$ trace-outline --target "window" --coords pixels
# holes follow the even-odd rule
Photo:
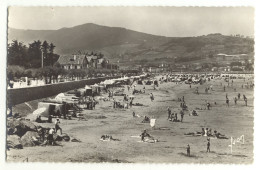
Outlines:
[[[75,66],[75,69],[77,69],[77,66]]]
[[[68,69],[70,69],[70,66],[68,66]]]

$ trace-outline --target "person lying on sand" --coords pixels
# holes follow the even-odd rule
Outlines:
[[[150,123],[150,118],[146,116],[145,116],[143,121],[141,122],[144,123]]]
[[[211,136],[216,137],[219,139],[227,139],[229,138],[224,135],[220,133],[215,130],[214,129],[214,134]]]
[[[119,139],[115,139],[110,135],[102,135],[100,139],[100,140],[105,141],[119,141]]]
[[[202,136],[202,132],[201,132],[195,131],[197,132],[192,132],[184,133],[184,135],[191,136]]]
[[[142,134],[139,136],[141,136],[141,140],[144,141],[144,138],[147,137],[151,137],[150,134],[147,133],[145,129]]]
[[[141,135],[140,135],[142,143],[143,142],[154,143],[158,142],[158,140],[153,138],[151,135],[146,132],[146,131],[145,129]]]
[[[202,131],[200,132],[196,131],[198,132],[192,132],[186,133],[183,135],[192,136],[201,136],[216,137],[218,139],[227,139],[229,138],[224,135],[220,133],[219,133],[215,130],[214,129],[214,134],[211,134],[211,129],[209,128],[202,128]]]
[[[198,116],[197,112],[194,110],[191,111],[193,112],[189,115],[194,116]]]

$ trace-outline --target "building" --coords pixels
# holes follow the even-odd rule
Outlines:
[[[87,60],[88,64],[87,62],[87,68],[96,68],[97,69],[98,65],[97,67],[98,63],[98,56],[94,55],[89,55],[91,56],[86,55]]]
[[[216,60],[220,61],[224,61],[223,60],[232,62],[237,61],[244,61],[244,60],[249,58],[250,57],[246,54],[237,54],[231,55],[220,53],[216,55],[216,57],[217,55]]]
[[[120,69],[118,68],[120,67],[115,64],[108,63],[110,62],[104,58],[97,55],[89,54],[91,55],[85,54],[81,54],[79,55],[66,55],[60,56],[57,62],[61,65],[61,67],[68,70],[73,69],[87,69],[89,68],[100,69],[104,68],[109,69]]]
[[[61,65],[61,67],[68,70],[73,69],[81,69],[88,68],[88,64],[89,64],[87,59],[86,56],[87,55],[62,55],[64,56],[60,56],[57,62]]]

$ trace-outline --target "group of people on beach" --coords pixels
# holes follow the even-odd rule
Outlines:
[[[178,120],[178,113],[176,112],[172,112],[172,109],[171,111],[170,107],[167,108],[168,116],[167,120],[174,122],[183,122],[184,115],[184,111],[181,109],[182,110],[178,109],[180,110],[179,114],[181,115],[181,120]]]

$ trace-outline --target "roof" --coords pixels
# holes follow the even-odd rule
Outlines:
[[[93,55],[89,56],[86,57],[89,63],[91,60],[91,59],[95,59],[93,60],[97,59],[97,56]]]
[[[75,64],[73,65],[78,64],[82,64],[85,57],[85,55],[62,55],[64,56],[60,56],[58,60],[58,63],[62,64],[60,65],[69,64]]]

